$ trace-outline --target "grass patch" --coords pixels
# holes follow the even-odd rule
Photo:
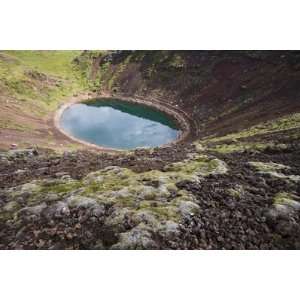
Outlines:
[[[220,142],[230,140],[235,140],[268,133],[271,133],[298,128],[300,128],[300,113],[296,113],[288,116],[282,117],[272,121],[267,122],[251,127],[248,129],[235,133],[229,134],[225,136],[219,137],[209,137],[203,140],[204,143],[211,142],[209,143],[216,142]]]
[[[74,67],[71,62],[78,56],[80,55],[81,51],[69,51],[63,50],[61,51],[3,51],[7,55],[18,60],[20,65],[30,68],[49,75],[62,77],[66,79],[73,79],[74,74]]]
[[[29,105],[33,105],[39,108],[45,114],[56,109],[58,105],[66,97],[87,89],[87,80],[80,72],[73,62],[76,57],[80,55],[81,51],[0,51],[0,77],[1,87],[0,92],[12,97],[17,100],[22,101],[22,109],[26,110]],[[28,109],[32,114],[37,110]]]

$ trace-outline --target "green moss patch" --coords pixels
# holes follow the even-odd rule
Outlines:
[[[176,185],[176,183],[183,180],[198,181],[200,176],[206,176],[210,174],[224,174],[227,170],[226,164],[218,159],[202,155],[195,154],[183,162],[172,164],[166,167],[164,171],[150,171],[138,174],[129,169],[112,166],[96,172],[91,173],[81,180],[74,180],[68,177],[61,179],[57,179],[36,181],[13,188],[7,190],[6,193],[10,203],[8,206],[9,210],[5,209],[0,210],[0,214],[15,213],[20,207],[14,203],[20,199],[26,202],[26,206],[32,206],[44,203],[51,205],[58,201],[62,201],[71,206],[82,205],[99,205],[107,203],[114,206],[116,210],[126,209],[133,214],[148,213],[154,216],[158,221],[169,220],[177,221],[187,214],[193,214],[197,206],[194,202],[194,197],[185,190],[180,190]]]
[[[255,168],[259,174],[267,174],[271,176],[276,178],[289,180],[295,182],[299,182],[300,180],[300,176],[298,175],[286,175],[279,171],[288,170],[291,168],[288,166],[271,162],[248,162],[248,165]]]
[[[274,202],[275,207],[281,206],[285,206],[289,207],[293,209],[300,210],[300,197],[297,196],[293,194],[284,192],[282,192],[276,194],[273,200]]]
[[[270,121],[257,125],[245,130],[235,133],[229,134],[225,136],[219,137],[212,137],[206,138],[203,142],[207,142],[211,143],[216,142],[221,142],[231,140],[236,140],[240,139],[268,133],[273,133],[293,129],[300,128],[300,113],[296,113]]]

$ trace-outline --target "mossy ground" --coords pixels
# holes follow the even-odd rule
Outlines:
[[[284,192],[280,192],[275,195],[273,199],[273,209],[278,213],[282,215],[285,215],[294,214],[298,211],[300,211],[300,197],[295,194],[291,193]]]
[[[285,204],[287,205],[296,199],[298,199],[300,198],[295,195],[289,193],[283,192],[281,193],[277,193],[274,197],[274,204],[280,204],[284,205]]]
[[[200,176],[207,176],[211,174],[222,174],[227,171],[225,163],[214,158],[196,154],[191,158],[182,163],[173,164],[160,171],[155,170],[142,173],[136,173],[129,169],[117,167],[110,167],[89,174],[81,180],[74,180],[68,177],[60,179],[44,180],[39,180],[9,189],[7,193],[11,203],[17,203],[18,199],[23,198],[26,202],[26,206],[33,206],[51,201],[54,194],[56,201],[66,199],[75,194],[78,198],[78,204],[80,204],[80,197],[92,199],[98,203],[114,205],[119,208],[126,208],[136,213],[142,211],[152,214],[159,220],[180,220],[181,217],[180,206],[187,202],[193,202],[193,198],[187,191],[179,189],[176,184],[182,180],[198,181]],[[7,216],[7,212],[15,213],[14,208],[18,209],[20,205],[16,205],[8,210],[4,209],[1,213],[3,218]],[[193,210],[188,205],[185,211]]]
[[[231,141],[238,142],[239,139],[252,137],[254,136],[273,133],[285,131],[287,130],[300,128],[300,113],[294,113],[296,114],[291,114],[287,116],[276,119],[257,125],[245,130],[219,137],[208,137],[203,140],[204,143],[211,143],[218,142]]]
[[[210,151],[222,154],[241,153],[245,151],[262,152],[266,150],[278,151],[284,151],[288,149],[290,144],[295,143],[299,140],[300,136],[299,134],[300,124],[300,113],[297,113],[276,119],[272,121],[265,122],[241,131],[223,136],[217,137],[210,136],[194,142],[196,148],[200,148],[199,152],[203,152]],[[275,138],[281,135],[284,136],[285,142],[280,142]],[[269,136],[273,135],[274,139],[265,139],[265,136]]]
[[[277,178],[284,179],[295,182],[299,182],[300,180],[300,176],[298,175],[288,175],[284,174],[284,172],[290,170],[290,166],[288,166],[281,164],[270,162],[253,162],[251,161],[247,164],[251,167],[256,168],[257,172],[262,174],[266,174],[272,177]]]

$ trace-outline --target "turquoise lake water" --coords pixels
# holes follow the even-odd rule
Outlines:
[[[139,147],[156,147],[173,141],[178,137],[179,131],[175,123],[169,116],[164,113],[144,105],[126,102],[115,99],[98,99],[72,105],[63,112],[60,122],[62,128],[71,135],[81,140],[101,146],[120,149],[133,149]]]

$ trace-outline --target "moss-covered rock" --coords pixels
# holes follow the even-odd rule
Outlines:
[[[283,192],[275,195],[274,199],[274,203],[275,207],[284,206],[291,208],[295,210],[300,210],[300,198],[297,196],[296,195],[284,192]]]
[[[137,226],[129,231],[120,234],[120,238],[119,242],[112,246],[112,249],[126,249],[130,250],[141,249],[159,249],[159,245],[155,242],[151,233],[152,229],[142,223]]]
[[[278,170],[283,170],[290,169],[290,167],[285,165],[271,162],[249,162],[249,165],[254,167],[255,168],[259,171],[264,172],[274,172]]]
[[[282,164],[279,164],[271,162],[248,162],[248,165],[256,169],[258,173],[263,174],[267,174],[271,176],[276,178],[288,180],[294,182],[299,182],[300,180],[300,176],[298,175],[286,175],[279,171],[288,170],[290,169],[290,167]]]
[[[291,216],[298,212],[300,209],[300,198],[294,194],[284,192],[280,192],[275,195],[273,199],[273,204],[266,213],[268,220],[274,224],[278,224],[278,218],[280,217],[289,220]]]
[[[241,199],[245,193],[245,190],[243,186],[238,184],[233,187],[228,189],[227,191],[229,195],[237,199]]]
[[[228,172],[228,168],[225,162],[220,160],[216,158],[211,158],[205,155],[197,155],[192,159],[187,159],[180,162],[174,163],[166,166],[164,170],[169,173],[172,178],[176,181],[188,180],[191,181],[199,181],[199,177],[204,177],[213,174],[215,175],[220,174],[224,174]]]
[[[4,190],[6,202],[0,209],[0,219],[11,220],[15,225],[38,220],[45,217],[49,219],[70,217],[72,211],[83,210],[92,218],[100,219],[104,228],[109,228],[116,236],[116,242],[108,245],[103,240],[102,246],[115,248],[130,249],[157,248],[158,246],[155,240],[158,236],[171,236],[178,238],[178,227],[184,220],[200,213],[201,209],[192,194],[183,189],[178,188],[176,183],[183,180],[196,181],[210,174],[225,174],[228,169],[224,162],[216,158],[194,153],[185,161],[169,165],[162,171],[155,170],[141,173],[136,173],[129,169],[112,166],[90,173],[81,180],[75,180],[69,177],[63,177],[56,179],[48,179],[30,182],[16,187]]]

